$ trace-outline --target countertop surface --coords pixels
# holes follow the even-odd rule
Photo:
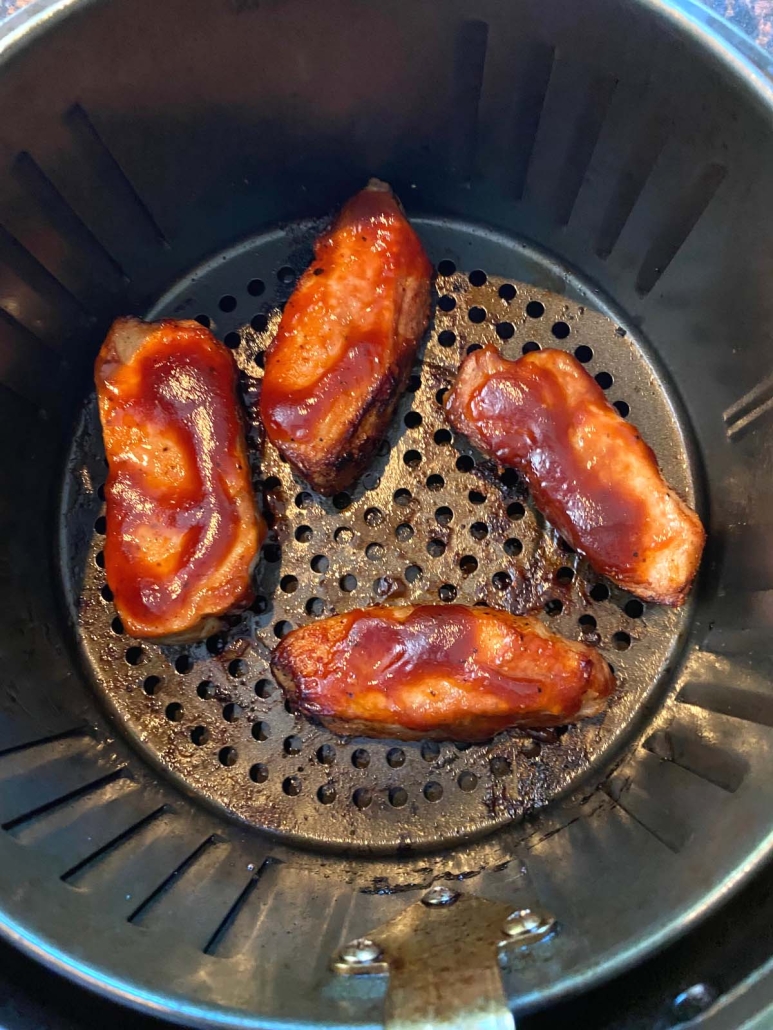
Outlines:
[[[728,19],[732,23],[769,52],[773,52],[773,0],[706,0],[705,6]]]

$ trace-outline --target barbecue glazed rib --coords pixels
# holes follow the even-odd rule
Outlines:
[[[290,632],[277,647],[272,663],[273,673],[295,708],[341,734],[407,739],[480,741],[513,726],[542,727],[560,725],[599,713],[615,682],[608,664],[596,650],[553,634],[537,619],[488,608],[454,605],[378,606],[332,617]]]
[[[445,403],[450,424],[486,454],[524,474],[537,506],[573,548],[587,556],[594,568],[624,588],[646,600],[672,606],[682,605],[697,571],[706,535],[697,514],[664,482],[654,454],[634,426],[625,421],[606,400],[600,387],[574,357],[556,348],[530,353],[514,361],[505,360],[492,345],[467,355]]]
[[[218,629],[222,615],[248,605],[254,596],[251,575],[266,529],[255,507],[241,415],[236,393],[236,368],[230,352],[196,321],[162,321],[150,324],[134,318],[118,318],[111,327],[95,365],[96,386],[108,465],[105,558],[106,576],[126,631],[133,636],[181,641],[198,639]]]
[[[332,229],[316,240],[314,261],[302,276],[286,306],[275,338],[267,352],[259,410],[269,438],[315,489],[328,495],[344,489],[361,473],[384,434],[407,379],[428,320],[432,269],[418,238],[387,184],[374,180],[344,206]]]

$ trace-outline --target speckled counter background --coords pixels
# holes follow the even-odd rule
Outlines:
[[[704,6],[725,17],[729,21],[770,52],[773,52],[773,0],[705,0]],[[0,19],[19,10],[28,4],[32,0],[0,0]]]
[[[773,0],[708,0],[704,5],[722,15],[753,39],[760,45],[769,51],[773,51]]]

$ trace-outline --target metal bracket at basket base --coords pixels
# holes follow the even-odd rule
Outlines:
[[[469,1030],[514,1030],[514,1019],[505,999],[498,963],[499,950],[508,947],[526,947],[552,934],[557,926],[554,917],[531,909],[513,910],[511,905],[464,894],[440,884],[426,893],[422,899],[364,937],[346,944],[334,956],[331,965],[335,972],[348,975],[389,974],[384,1021],[387,1030],[438,1030],[454,1028]]]

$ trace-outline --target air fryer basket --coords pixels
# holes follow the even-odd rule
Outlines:
[[[771,744],[771,378],[773,93],[763,72],[697,7],[640,0],[447,1],[279,0],[66,0],[31,7],[0,33],[0,586],[4,619],[0,636],[0,921],[5,934],[45,962],[134,1005],[199,1025],[368,1025],[381,1022],[384,984],[329,971],[340,946],[399,916],[432,885],[453,885],[468,897],[551,913],[561,931],[528,951],[509,953],[501,975],[515,1012],[535,1009],[628,967],[695,922],[767,858],[773,829],[768,755]],[[161,648],[128,639],[114,613],[101,564],[103,456],[91,396],[90,365],[110,317],[123,312],[203,318],[235,353],[249,404],[260,384],[261,354],[322,218],[374,174],[395,186],[438,268],[436,317],[422,359],[374,465],[349,495],[325,500],[312,493],[270,449],[255,475],[274,527],[260,566],[258,602],[225,633],[191,648]],[[514,734],[474,748],[338,739],[288,713],[266,670],[270,646],[292,625],[386,596],[540,609],[561,632],[596,642],[616,667],[621,686],[605,717],[542,739]],[[487,339],[514,355],[535,345],[572,349],[654,446],[669,479],[700,508],[710,541],[693,599],[679,612],[643,605],[597,578],[540,520],[517,477],[484,460],[445,428],[437,399],[463,353]]]

